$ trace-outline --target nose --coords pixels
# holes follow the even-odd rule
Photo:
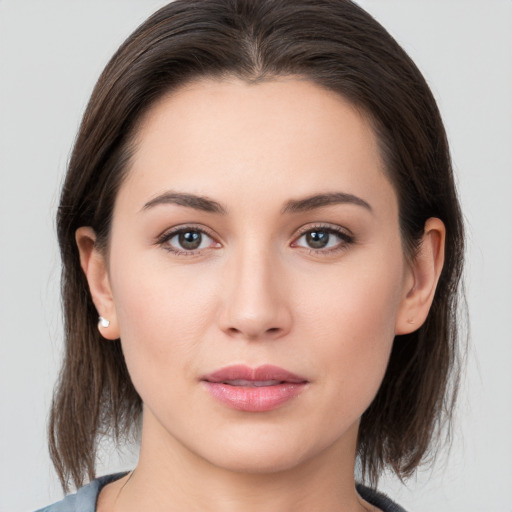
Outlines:
[[[248,340],[267,340],[280,338],[290,331],[292,323],[292,317],[290,307],[290,298],[286,292],[286,285],[283,273],[278,261],[272,256],[270,251],[248,249],[233,257],[224,275],[224,286],[222,308],[219,317],[219,325],[222,331],[232,337]]]

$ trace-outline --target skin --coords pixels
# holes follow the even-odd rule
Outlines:
[[[142,443],[139,462],[133,476],[106,486],[99,497],[98,510],[214,511],[370,511],[354,490],[354,466],[359,419],[376,394],[384,374],[395,335],[416,330],[426,319],[443,262],[445,228],[439,219],[429,219],[419,253],[412,263],[405,258],[399,233],[397,196],[384,171],[375,136],[365,118],[341,97],[299,78],[281,78],[255,85],[236,80],[201,80],[173,92],[154,105],[139,127],[129,173],[116,199],[108,254],[94,248],[95,232],[86,226],[76,231],[81,260],[98,313],[112,322],[100,332],[106,339],[120,338],[131,378],[144,403]],[[231,364],[274,364],[307,378],[308,384],[299,396],[272,411],[255,413],[235,410],[218,402],[205,390],[200,377]],[[353,195],[370,205],[341,202],[307,210],[282,212],[287,202],[318,194],[341,193]],[[144,206],[168,191],[208,197],[227,210],[222,214],[166,202]],[[178,226],[204,231],[200,250],[183,249],[177,236],[161,238]],[[318,230],[329,239],[327,246],[314,249],[305,233]]]

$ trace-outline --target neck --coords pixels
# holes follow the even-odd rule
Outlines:
[[[261,472],[235,471],[218,466],[192,452],[176,439],[154,434],[159,427],[155,423],[154,417],[150,422],[145,417],[139,462],[133,474],[125,484],[117,499],[115,512],[129,512],[137,510],[150,510],[160,512],[212,510],[216,512],[231,512],[243,510],[247,512],[304,512],[313,510],[362,512],[371,509],[356,493],[354,481],[354,467],[357,433],[357,424],[342,442],[327,447],[316,456],[289,468]]]

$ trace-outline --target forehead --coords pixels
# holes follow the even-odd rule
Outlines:
[[[394,193],[385,175],[375,135],[368,120],[344,98],[305,79],[295,78],[281,78],[252,85],[237,79],[196,81],[168,94],[155,104],[143,118],[138,128],[134,154],[125,186],[138,196],[147,198],[171,188],[221,198],[234,192],[240,201],[251,202],[251,196],[258,196],[256,201],[304,196],[314,192],[326,192],[335,188],[358,195],[365,194],[364,188],[386,187],[392,197]]]

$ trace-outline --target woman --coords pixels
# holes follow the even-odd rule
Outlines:
[[[93,478],[97,441],[104,432],[117,437],[141,428],[141,446],[138,466],[130,473],[100,478],[48,510],[130,511],[135,510],[402,510],[371,488],[353,485],[356,458],[368,483],[374,487],[383,469],[390,468],[403,478],[411,475],[429,453],[453,404],[455,386],[457,291],[462,267],[463,231],[445,134],[435,102],[420,72],[386,31],[356,4],[342,0],[202,0],[175,1],[150,17],[118,50],[100,78],[83,119],[64,185],[57,219],[63,263],[63,292],[66,322],[66,356],[50,417],[50,450],[65,490]]]

